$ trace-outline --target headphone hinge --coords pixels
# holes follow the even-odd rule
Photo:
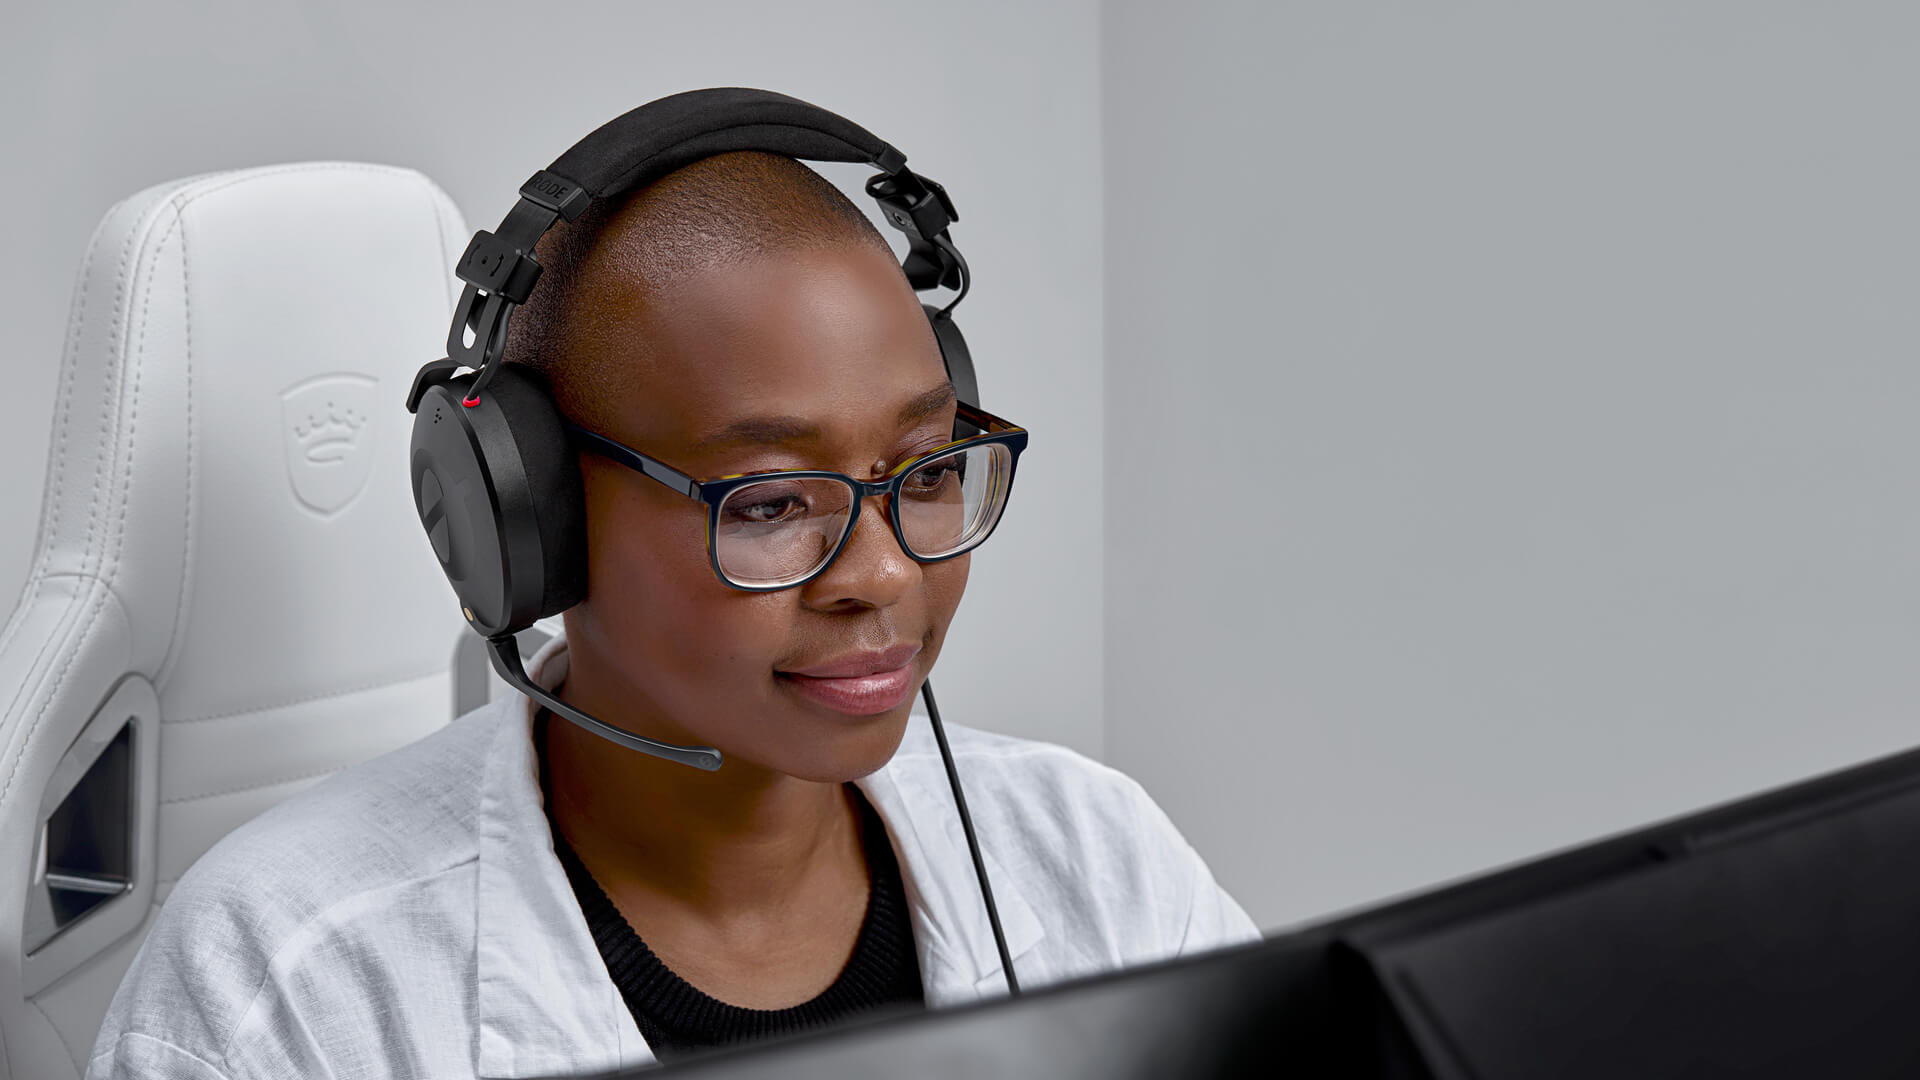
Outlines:
[[[929,241],[959,219],[950,197],[939,183],[904,169],[893,175],[880,174],[870,178],[866,184],[866,192],[879,202],[888,221],[912,238]]]
[[[484,229],[476,232],[456,266],[456,275],[463,281],[489,294],[501,295],[517,304],[525,302],[543,269],[529,252],[517,249],[497,235]]]
[[[903,167],[898,173],[876,175],[868,180],[865,191],[880,204],[884,218],[908,238],[909,252],[902,269],[917,292],[941,286],[957,289],[962,288],[963,266],[953,253],[947,231],[949,225],[957,220],[957,212],[943,186],[936,181],[918,175]]]
[[[420,399],[428,388],[433,385],[443,384],[453,378],[462,364],[450,357],[425,364],[415,375],[406,399],[406,406],[409,413],[416,413]]]
[[[532,255],[539,240],[559,215],[559,210],[524,197],[516,202],[503,221],[497,234],[483,229],[476,232],[456,265],[456,276],[487,294],[501,296],[515,304],[525,304],[543,268]]]

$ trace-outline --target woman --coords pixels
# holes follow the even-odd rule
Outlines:
[[[878,495],[851,507],[852,530],[838,556],[794,584],[750,590],[757,531],[792,514],[797,496],[770,483],[727,513],[747,556],[709,559],[707,508],[601,452],[579,456],[587,510],[586,596],[529,668],[532,678],[571,706],[653,740],[718,747],[726,764],[712,773],[620,748],[515,694],[473,712],[420,742],[333,778],[231,833],[178,884],[111,1006],[89,1077],[527,1077],[615,1069],[887,1009],[935,1007],[1005,992],[1007,981],[940,760],[924,723],[908,724],[913,696],[936,662],[968,579],[968,555],[924,563],[906,553]],[[781,155],[740,151],[701,159],[546,236],[538,249],[545,273],[508,337],[508,361],[545,382],[571,422],[697,478],[815,468],[871,481],[901,474],[932,491],[953,478],[908,462],[952,441],[957,407],[932,331],[898,263],[865,216],[812,170]],[[950,727],[1015,972],[1024,987],[1256,938],[1255,928],[1137,783],[1061,747]]]

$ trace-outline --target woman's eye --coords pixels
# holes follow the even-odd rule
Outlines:
[[[757,497],[745,502],[729,502],[727,509],[728,516],[736,520],[752,523],[770,523],[782,521],[807,511],[804,500],[797,495]]]
[[[949,460],[916,470],[908,479],[905,486],[909,491],[924,493],[938,491],[950,483],[961,479],[965,471],[958,460]]]

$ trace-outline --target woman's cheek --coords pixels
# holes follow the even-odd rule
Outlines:
[[[940,563],[934,564],[926,569],[934,572],[927,576],[932,594],[932,605],[940,633],[944,634],[946,626],[954,616],[963,597],[970,572],[971,553]]]

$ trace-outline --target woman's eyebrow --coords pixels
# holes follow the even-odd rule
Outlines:
[[[903,406],[897,418],[898,425],[904,427],[915,423],[939,411],[955,400],[956,394],[951,381],[944,381],[939,385],[922,393]]]
[[[740,445],[778,445],[819,439],[821,432],[818,426],[798,416],[751,416],[732,422],[714,434],[700,440],[693,448],[696,454],[719,448]]]
[[[701,453],[722,447],[748,445],[779,445],[820,439],[822,432],[818,425],[801,417],[789,415],[769,415],[737,419],[694,445],[694,452]],[[940,410],[953,401],[956,395],[951,382],[947,381],[916,396],[903,406],[897,416],[897,424],[903,427],[911,425]]]

